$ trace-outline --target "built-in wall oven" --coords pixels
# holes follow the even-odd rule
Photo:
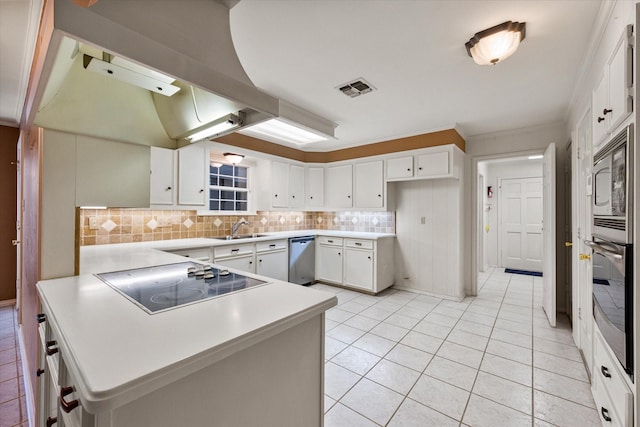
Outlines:
[[[592,249],[593,283],[593,315],[598,328],[628,374],[633,377],[633,300],[635,291],[633,280],[633,246],[632,237],[633,189],[632,185],[633,173],[633,125],[629,125],[608,142],[594,157],[593,178],[593,238],[584,242]]]

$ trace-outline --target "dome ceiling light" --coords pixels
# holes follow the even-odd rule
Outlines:
[[[494,65],[502,61],[512,55],[517,49],[520,43],[525,37],[525,33],[526,23],[508,21],[477,33],[465,44],[468,53],[478,65]]]

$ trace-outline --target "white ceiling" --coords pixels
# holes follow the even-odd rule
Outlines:
[[[231,11],[231,32],[238,56],[246,72],[256,86],[274,96],[288,101],[337,123],[336,135],[339,140],[309,145],[304,148],[319,151],[424,133],[457,126],[466,137],[493,132],[564,121],[587,50],[601,2],[590,0],[513,0],[507,1],[445,0],[344,0],[340,1],[242,0]],[[527,22],[526,38],[514,55],[496,66],[478,66],[467,54],[464,44],[474,33],[508,20]],[[362,76],[379,90],[353,99],[343,95],[335,87]]]
[[[414,135],[456,126],[465,137],[506,130],[564,121],[584,62],[601,1],[585,0],[505,0],[491,1],[467,0],[305,0],[241,0],[231,11],[231,31],[238,56],[248,75],[256,86],[273,96],[288,101],[338,124],[336,131],[337,140],[307,145],[304,149],[321,151]],[[19,123],[42,0],[0,0],[0,123],[15,125]],[[527,35],[519,50],[504,62],[492,67],[479,67],[467,55],[464,44],[474,33],[508,20],[527,22]],[[362,76],[378,90],[354,99],[344,95],[334,88]]]

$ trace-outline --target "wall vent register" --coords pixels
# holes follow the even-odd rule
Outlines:
[[[244,290],[267,283],[263,281],[198,263],[190,262],[170,264],[120,271],[95,274],[98,278],[149,314],[154,314],[171,309],[199,302]]]

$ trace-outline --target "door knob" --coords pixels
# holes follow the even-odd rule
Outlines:
[[[13,240],[11,241],[13,246],[18,246],[20,242],[18,241],[20,240]]]
[[[591,255],[580,253],[579,255],[579,259],[582,260],[589,260],[591,259]]]
[[[572,247],[572,242],[567,242],[569,241],[565,242],[565,247]]]

